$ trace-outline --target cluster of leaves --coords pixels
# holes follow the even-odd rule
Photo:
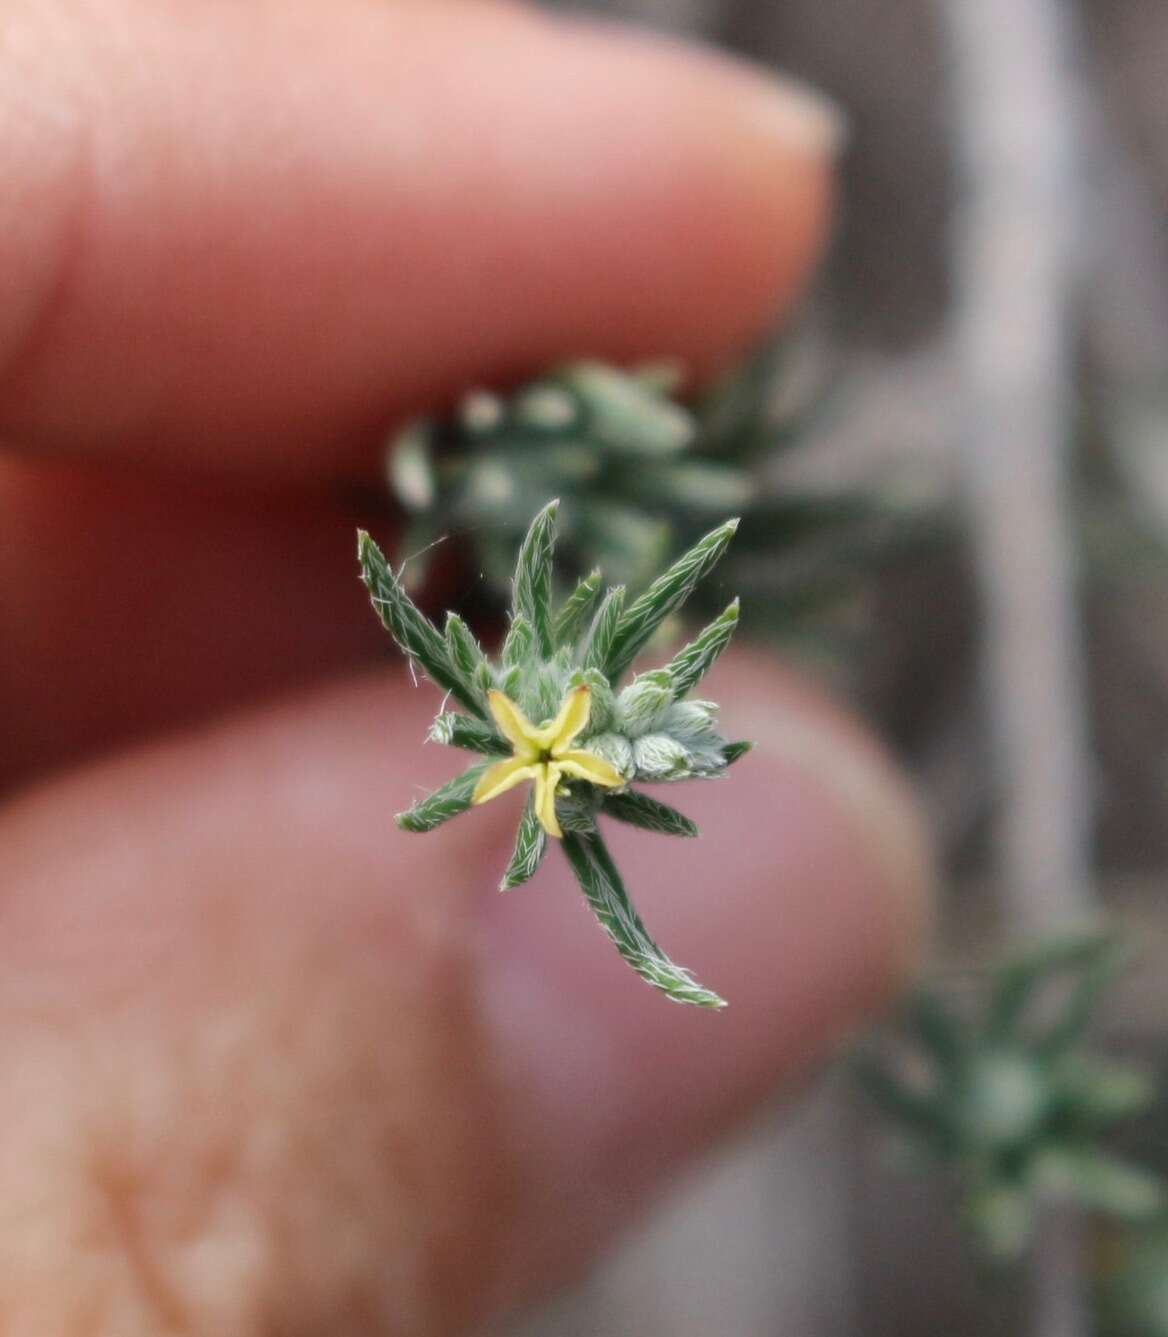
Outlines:
[[[692,544],[718,517],[734,511],[742,516],[738,539],[724,576],[741,594],[755,628],[789,636],[807,631],[804,620],[838,601],[870,566],[873,555],[904,535],[903,515],[871,493],[772,489],[764,468],[777,454],[806,439],[817,404],[776,418],[770,406],[780,349],[772,344],[692,406],[678,402],[679,368],[656,363],[626,372],[598,362],[576,361],[555,368],[507,397],[479,390],[468,394],[450,419],[418,419],[390,441],[386,464],[392,492],[412,518],[403,550],[413,555],[406,575],[414,586],[422,581],[431,544],[452,534],[459,537],[497,604],[507,599],[513,553],[535,508],[550,494],[565,498],[560,517],[562,570],[577,578],[598,565],[615,581],[638,587],[672,554]]]
[[[1164,1197],[1159,1179],[1111,1154],[1103,1144],[1111,1127],[1143,1110],[1152,1099],[1152,1085],[1139,1070],[1089,1056],[1082,1047],[1099,992],[1118,970],[1123,954],[1112,936],[1096,932],[1055,939],[997,968],[983,1004],[973,1016],[958,1012],[935,990],[919,990],[905,1006],[899,1053],[862,1055],[856,1069],[866,1092],[902,1134],[908,1148],[955,1175],[963,1196],[965,1218],[984,1252],[995,1261],[1014,1261],[1031,1239],[1037,1209],[1044,1198],[1068,1200],[1125,1222],[1147,1222],[1163,1209]]]
[[[461,617],[450,612],[441,631],[421,613],[368,533],[359,533],[358,552],[361,574],[381,620],[407,657],[462,708],[437,714],[430,737],[445,744],[479,753],[484,758],[396,818],[403,830],[425,833],[469,808],[488,765],[513,749],[499,725],[492,698],[500,693],[530,721],[548,721],[573,691],[586,687],[591,706],[586,723],[574,745],[613,766],[624,784],[611,789],[573,780],[554,802],[565,853],[592,910],[620,952],[641,976],[673,1000],[712,1008],[723,1002],[665,956],[643,927],[596,825],[600,814],[658,833],[696,836],[695,824],[675,809],[631,787],[636,782],[719,778],[750,746],[726,741],[717,731],[717,705],[689,696],[727,644],[739,619],[737,600],[662,667],[638,675],[622,688],[619,684],[636,659],[724,553],[737,525],[727,521],[703,537],[632,601],[622,585],[603,590],[599,570],[588,573],[557,608],[554,596],[553,567],[557,501],[539,511],[522,541],[514,571],[509,625],[498,662],[489,658]],[[530,800],[519,823],[513,855],[502,879],[502,890],[517,886],[533,876],[547,849],[547,832]]]

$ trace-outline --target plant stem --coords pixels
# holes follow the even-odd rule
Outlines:
[[[957,293],[954,334],[964,377],[965,484],[986,627],[986,688],[1001,800],[998,845],[1004,908],[1015,935],[1054,931],[1090,911],[1085,713],[1070,526],[1068,466],[1074,431],[1071,351],[1072,223],[1080,213],[1070,61],[1074,46],[1073,0],[943,0],[953,70],[964,195],[954,234]],[[1089,1328],[1080,1282],[1078,1226],[1071,1218],[1054,1219],[1038,1245],[1031,1281],[1031,1330],[1039,1337],[1075,1337]]]

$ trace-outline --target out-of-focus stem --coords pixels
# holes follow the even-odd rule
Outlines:
[[[1018,935],[1050,931],[1090,910],[1085,719],[1068,481],[1073,432],[1072,312],[1074,223],[1080,198],[1071,61],[1075,45],[1073,0],[943,0],[954,89],[953,113],[963,167],[962,194],[954,225],[956,295],[954,337],[963,373],[964,462],[971,535],[985,618],[986,691],[1001,802],[998,832],[1001,887],[1010,928]],[[1032,1331],[1039,1337],[1077,1337],[1089,1328],[1079,1280],[1077,1224],[1061,1218],[1051,1223],[1038,1247],[1033,1277]]]

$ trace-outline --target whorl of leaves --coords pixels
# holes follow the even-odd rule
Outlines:
[[[995,1261],[1014,1262],[1028,1246],[1042,1198],[1068,1200],[1129,1223],[1149,1222],[1168,1205],[1163,1184],[1153,1174],[1114,1155],[1103,1139],[1114,1124],[1145,1109],[1153,1094],[1149,1081],[1137,1068],[1099,1059],[1084,1051],[1087,1030],[1102,988],[1114,975],[1124,955],[1112,934],[1092,931],[1055,938],[998,966],[978,1007],[960,1012],[937,989],[919,990],[906,1005],[898,1037],[900,1054],[863,1053],[856,1061],[855,1072],[865,1092],[912,1146],[954,1171],[963,1190],[965,1220],[982,1249]]]
[[[706,535],[628,606],[623,585],[602,592],[598,571],[580,580],[557,614],[552,605],[556,502],[540,509],[519,549],[512,583],[513,605],[499,665],[492,664],[463,620],[450,612],[442,634],[415,605],[373,540],[362,531],[358,547],[361,574],[382,620],[405,654],[466,710],[439,712],[428,735],[435,741],[481,754],[485,758],[416,803],[395,819],[404,831],[427,832],[469,808],[476,784],[492,759],[512,752],[486,706],[488,690],[497,687],[511,697],[535,724],[553,717],[571,687],[585,683],[591,690],[589,722],[577,745],[609,760],[628,780],[704,777],[722,773],[749,745],[725,742],[715,731],[716,706],[684,699],[726,646],[739,618],[735,601],[664,667],[643,672],[617,696],[614,683],[722,554],[736,527],[731,520]],[[618,950],[641,977],[676,1001],[711,1009],[724,1002],[666,956],[647,934],[595,825],[599,813],[655,833],[693,838],[698,828],[678,810],[630,788],[605,789],[573,779],[556,803],[565,854],[592,910]],[[550,843],[529,794],[500,889],[517,887],[533,877]],[[555,413],[556,400],[528,406],[538,417]]]

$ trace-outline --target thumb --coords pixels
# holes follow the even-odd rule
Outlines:
[[[699,843],[635,833],[612,842],[635,899],[663,946],[731,1001],[716,1015],[672,1006],[633,977],[598,932],[554,849],[536,881],[503,897],[493,890],[513,837],[514,815],[502,799],[424,838],[395,831],[388,814],[409,800],[414,781],[440,782],[459,762],[422,742],[433,695],[394,679],[357,682],[57,782],[12,805],[0,819],[0,1063],[21,1099],[0,1107],[0,1327],[14,1331],[101,1331],[131,1337],[173,1329],[204,1334],[447,1334],[528,1299],[588,1258],[664,1178],[778,1082],[811,1064],[901,976],[918,942],[928,875],[921,837],[901,787],[869,741],[808,691],[757,662],[730,657],[716,669],[730,727],[762,744],[722,785],[688,786],[677,797],[707,832]]]

